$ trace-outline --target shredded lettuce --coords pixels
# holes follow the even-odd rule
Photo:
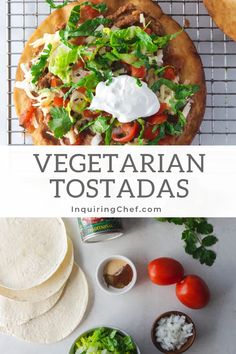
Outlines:
[[[137,26],[133,26],[123,29],[116,30],[111,32],[110,43],[112,47],[118,49],[118,51],[127,52],[131,45],[132,46],[136,49],[138,45],[144,52],[148,52],[152,53],[156,51],[157,49],[157,45],[153,43],[151,36],[148,35],[144,30]]]
[[[69,2],[69,0],[62,1],[64,2],[61,4],[56,5],[54,1],[52,0],[46,0],[46,1],[52,9],[58,9],[62,8],[68,4]]]
[[[53,74],[59,77],[63,82],[64,83],[69,83],[71,80],[70,76],[71,72],[71,65],[75,63],[78,59],[78,49],[76,48],[71,49],[63,45],[60,45],[59,47],[55,49],[53,53],[50,55],[49,62],[49,71]]]
[[[88,20],[78,27],[78,23],[80,19],[81,15],[81,7],[87,5],[88,5],[95,9],[101,13],[105,12],[107,9],[107,5],[103,3],[95,4],[92,3],[88,1],[87,1],[83,3],[74,7],[71,12],[67,25],[65,29],[60,31],[60,35],[63,41],[68,42],[69,39],[73,37],[84,36],[88,36],[92,34],[100,24],[106,24],[110,23],[110,20],[102,18],[97,18]]]
[[[190,85],[179,84],[172,81],[164,78],[161,78],[153,84],[151,88],[154,92],[157,92],[163,84],[164,85],[166,86],[175,93],[174,98],[170,99],[169,103],[174,114],[177,114],[180,110],[180,109],[184,107],[187,102],[188,98],[190,97],[199,91],[199,86],[194,84],[192,85],[188,84]]]
[[[140,123],[141,129],[138,137],[138,141],[137,139],[139,145],[143,145],[144,141],[143,138],[145,127],[145,123],[144,119],[140,118],[138,120],[139,125]]]
[[[47,64],[47,62],[50,56],[52,48],[52,46],[50,43],[47,48],[45,48],[38,60],[33,66],[32,64],[31,70],[32,78],[32,82],[33,84],[37,83],[45,68]]]
[[[109,122],[108,117],[100,116],[93,122],[95,123],[91,126],[91,130],[95,133],[102,134],[108,129],[110,125]]]
[[[76,348],[75,353],[88,354],[88,353],[93,354],[91,353],[102,354],[107,353],[107,354],[111,353],[120,354],[137,354],[136,346],[132,340],[131,336],[125,336],[116,330],[114,330],[107,328],[100,328],[95,330],[90,334],[83,336],[77,341],[75,346]]]
[[[170,41],[174,39],[183,32],[183,29],[180,29],[182,30],[173,34],[162,36],[156,36],[153,38],[153,42],[157,45],[158,49],[161,49],[167,46]]]

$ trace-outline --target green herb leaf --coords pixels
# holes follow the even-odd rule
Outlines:
[[[165,124],[162,124],[158,127],[160,127],[160,130],[158,135],[155,139],[148,142],[148,145],[157,145],[160,140],[165,137],[166,133],[165,132]]]
[[[139,145],[143,145],[144,141],[143,138],[145,127],[145,123],[144,119],[141,118],[137,119],[137,120],[141,127],[141,129],[139,133],[138,139],[137,140]]]
[[[80,4],[81,5],[76,5],[72,10],[69,18],[67,26],[66,31],[69,32],[75,29],[77,26],[80,19],[81,13],[81,7],[86,5],[86,6],[88,5],[95,9],[101,13],[105,12],[107,9],[107,5],[104,3],[95,4],[89,1],[87,1]]]
[[[110,20],[106,18],[93,18],[95,19],[91,19],[87,20],[76,29],[74,31],[70,31],[68,34],[69,39],[70,38],[73,38],[83,36],[89,36],[94,35],[95,30],[97,29],[99,25],[107,25],[111,23],[111,20]]]
[[[205,236],[207,237],[203,238],[202,242],[203,246],[208,247],[215,245],[217,241],[217,238],[213,235],[208,235],[210,236]]]
[[[52,45],[50,43],[46,49],[45,48],[38,60],[31,68],[31,72],[33,79],[32,78],[32,83],[36,84],[37,83],[45,68],[49,57],[52,49]]]
[[[191,96],[200,90],[198,85],[187,85],[174,83],[173,81],[163,78],[161,78],[153,84],[151,88],[154,92],[157,92],[160,88],[163,85],[167,86],[170,89],[175,92],[175,95],[176,99],[185,99]]]
[[[174,39],[180,34],[183,32],[183,28],[182,30],[176,33],[168,35],[162,36],[155,36],[155,38],[153,38],[153,43],[155,43],[159,49],[166,47],[170,41]]]
[[[48,123],[49,128],[51,129],[54,134],[55,138],[62,138],[71,128],[73,124],[68,112],[65,108],[61,107],[52,107],[50,110],[51,119]]]
[[[88,128],[95,123],[93,122],[95,121],[89,121],[89,122],[80,127],[81,128],[77,131],[80,133],[84,131],[84,130]]]
[[[182,233],[182,239],[184,242],[184,247],[187,254],[192,255],[193,258],[199,260],[200,263],[205,265],[212,266],[216,259],[216,253],[212,250],[208,248],[216,244],[218,240],[215,236],[211,234],[213,231],[213,226],[207,222],[206,218],[163,218],[158,220],[165,222],[173,223],[177,225],[184,225],[184,229]]]
[[[69,0],[62,1],[64,2],[61,4],[56,5],[54,0],[46,0],[46,1],[52,9],[58,9],[62,8],[68,4],[69,2]]]

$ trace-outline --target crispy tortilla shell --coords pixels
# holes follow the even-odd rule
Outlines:
[[[165,51],[164,60],[166,64],[174,65],[179,70],[180,82],[185,84],[185,82],[199,85],[200,89],[192,98],[192,106],[185,129],[182,135],[178,137],[169,139],[168,144],[186,145],[191,143],[199,128],[204,115],[206,98],[205,78],[201,60],[192,41],[184,31],[176,39],[172,40]],[[44,33],[54,33],[60,25],[67,22],[72,8],[77,4],[84,1],[78,1],[55,11],[48,17],[44,21],[33,34],[27,43],[21,58],[18,68],[16,76],[16,81],[22,81],[24,77],[21,69],[20,64],[30,62],[34,54],[33,49],[29,44],[42,37]],[[182,28],[170,17],[164,14],[158,4],[154,3],[150,0],[132,0],[131,2],[139,9],[158,21],[161,24],[165,34],[177,33]],[[24,112],[30,101],[27,97],[24,91],[16,88],[14,91],[14,99],[17,115],[20,116]],[[46,136],[46,127],[39,123],[39,127],[32,133],[33,142],[37,145],[49,145],[54,144],[56,142]],[[110,15],[129,2],[128,0],[103,0],[108,6],[109,10],[108,14]]]
[[[236,41],[236,1],[234,0],[203,0],[203,2],[207,9],[210,15],[216,24],[223,32],[234,40]]]

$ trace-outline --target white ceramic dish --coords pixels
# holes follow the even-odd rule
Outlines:
[[[135,266],[133,262],[128,258],[124,256],[119,255],[115,255],[104,259],[98,264],[96,272],[96,279],[99,286],[102,290],[109,294],[114,295],[120,295],[126,293],[131,290],[134,286],[137,280],[137,271]],[[121,289],[119,289],[112,287],[108,287],[105,281],[104,276],[104,268],[106,264],[110,261],[116,259],[122,260],[129,264],[132,269],[133,273],[133,277],[130,283],[125,287]]]

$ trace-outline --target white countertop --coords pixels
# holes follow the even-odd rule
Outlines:
[[[209,220],[214,224],[216,234],[220,239],[216,247],[218,255],[216,264],[211,268],[203,266],[184,253],[180,238],[181,228],[168,224],[163,224],[151,219],[124,219],[124,225],[126,232],[124,237],[107,243],[91,244],[84,244],[80,242],[77,223],[76,219],[66,219],[67,231],[74,241],[76,260],[86,273],[88,278],[90,289],[90,303],[86,317],[80,327],[67,339],[54,345],[36,345],[28,344],[7,336],[0,336],[0,354],[67,354],[74,339],[82,332],[97,325],[113,325],[125,330],[132,335],[140,347],[142,354],[154,354],[158,352],[152,344],[150,337],[150,330],[153,322],[158,315],[168,310],[180,310],[191,316],[197,326],[197,338],[195,343],[188,353],[193,354],[235,354],[236,300],[236,286],[235,277],[236,267],[235,248],[236,240],[235,236],[236,224],[236,219],[217,219]],[[212,293],[212,299],[208,307],[202,310],[191,310],[181,305],[176,298],[174,287],[159,287],[152,284],[147,277],[147,263],[151,260],[161,256],[170,256],[180,260],[183,264],[187,273],[194,273],[201,276],[207,281]],[[117,296],[111,296],[105,293],[96,285],[95,276],[95,269],[100,260],[112,254],[120,254],[130,257],[136,265],[138,270],[138,281],[134,289],[125,295]]]

